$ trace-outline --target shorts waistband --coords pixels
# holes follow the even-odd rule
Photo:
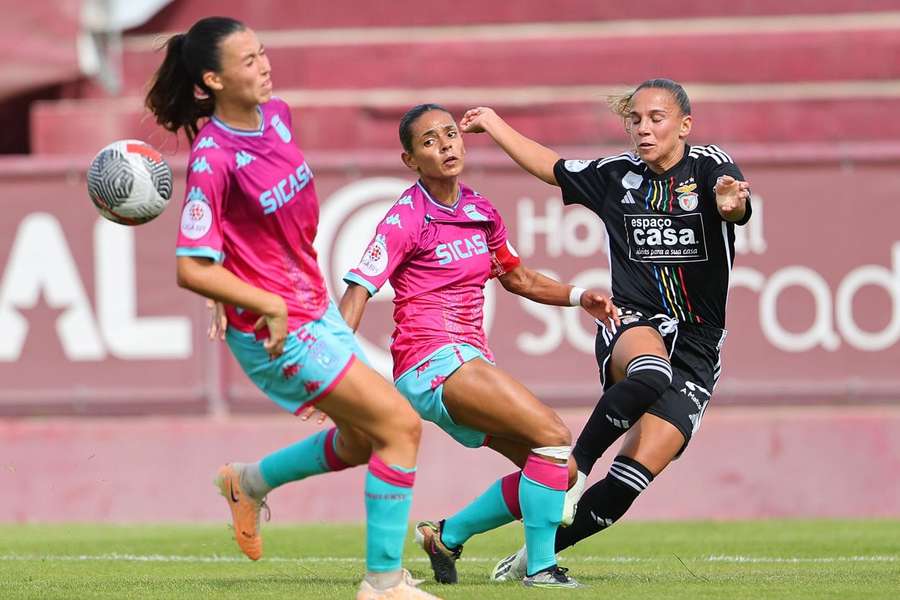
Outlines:
[[[628,307],[619,307],[619,318],[633,316],[652,322],[662,322],[666,329],[673,331],[677,329],[679,335],[683,335],[715,344],[720,348],[727,334],[727,330],[702,324],[684,322],[662,314],[649,316],[638,310]]]

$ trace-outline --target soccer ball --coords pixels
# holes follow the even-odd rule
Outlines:
[[[163,212],[171,197],[173,189],[173,175],[170,167],[158,151],[141,140],[118,140],[103,148],[93,159],[87,174],[88,193],[100,214],[107,219],[123,225],[138,225],[150,221]]]

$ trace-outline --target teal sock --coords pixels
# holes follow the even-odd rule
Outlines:
[[[524,522],[527,553],[527,574],[531,575],[556,564],[555,551],[555,542],[556,532],[561,520],[568,477],[566,465],[558,465],[532,454],[528,459],[519,484],[519,499]]]
[[[366,559],[367,571],[374,573],[400,570],[404,543],[408,527],[408,521],[412,498],[412,488],[415,477],[415,469],[406,469],[395,466],[387,466],[376,454],[372,452],[365,483],[365,502],[367,519],[366,536]]]
[[[459,512],[445,520],[441,534],[441,541],[449,548],[455,548],[463,544],[473,535],[487,531],[513,521],[514,517],[509,510],[503,496],[502,479],[495,482],[483,493]]]
[[[333,428],[326,431],[322,431],[291,445],[281,449],[263,458],[259,464],[262,477],[271,488],[275,488],[287,483],[322,473],[340,470],[348,466],[336,455],[335,448],[337,429]]]

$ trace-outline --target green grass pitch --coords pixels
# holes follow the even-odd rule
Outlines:
[[[529,590],[516,583],[493,584],[487,579],[494,562],[521,544],[521,528],[517,523],[469,541],[459,565],[460,585],[444,587],[431,581],[428,562],[412,542],[407,543],[405,564],[419,577],[430,577],[424,588],[447,599],[487,599],[555,597],[651,600],[655,598],[678,599],[900,599],[900,521],[817,521],[797,521],[641,523],[624,522],[562,554],[560,562],[587,587],[577,590]],[[265,558],[254,564],[240,555],[226,526],[123,526],[76,524],[70,525],[0,525],[0,599],[17,599],[231,598],[243,600],[261,598],[352,598],[363,572],[364,528],[354,525],[265,526]]]

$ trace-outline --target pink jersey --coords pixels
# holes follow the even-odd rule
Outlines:
[[[218,261],[243,281],[281,296],[287,304],[289,330],[322,316],[328,305],[328,295],[313,246],[318,224],[319,208],[312,173],[299,149],[292,141],[290,109],[282,100],[274,98],[260,107],[261,126],[255,131],[233,129],[214,117],[200,130],[192,149],[176,254],[180,256],[200,256]],[[250,333],[259,315],[229,305],[226,309],[229,325]]]
[[[500,215],[490,202],[466,186],[460,185],[460,197],[453,207],[444,206],[432,199],[420,182],[405,191],[376,228],[376,233],[357,267],[347,273],[345,281],[363,285],[373,296],[388,279],[396,292],[394,313],[395,329],[391,346],[395,379],[440,348],[449,344],[469,343],[492,359],[482,324],[485,282],[493,275],[501,274],[492,254],[507,243],[507,230]]]

